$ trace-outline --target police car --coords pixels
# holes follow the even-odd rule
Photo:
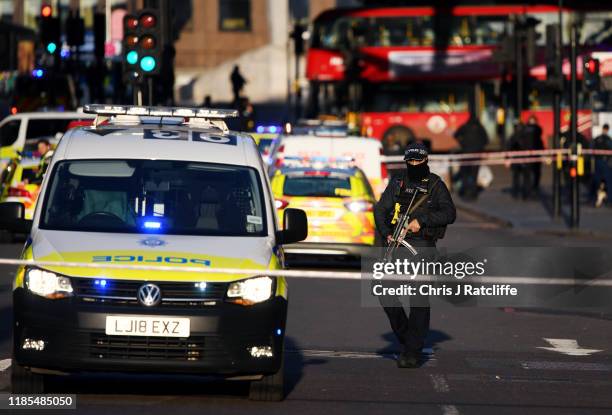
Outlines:
[[[98,115],[93,126],[71,129],[60,141],[44,179],[33,221],[24,220],[24,206],[18,203],[0,204],[3,227],[13,231],[32,231],[22,253],[22,259],[96,264],[164,266],[158,270],[77,268],[65,266],[19,267],[14,283],[14,348],[12,387],[14,393],[41,393],[56,376],[86,372],[118,372],[219,375],[229,379],[251,380],[250,398],[261,400],[283,399],[283,345],[287,307],[287,281],[268,276],[265,271],[283,268],[283,244],[296,242],[307,237],[306,213],[296,209],[285,212],[283,231],[278,227],[269,180],[254,141],[248,136],[228,131],[223,119],[235,115],[235,111],[198,109],[89,105],[84,111]],[[182,267],[260,269],[257,274],[178,272]]]
[[[283,166],[274,173],[271,181],[277,209],[281,218],[289,208],[303,209],[309,217],[308,238],[302,242],[286,246],[285,253],[294,258],[306,258],[314,256],[322,258],[337,258],[352,259],[359,258],[374,246],[375,230],[373,214],[373,206],[376,200],[371,187],[363,171],[355,165],[354,160],[349,158],[310,157],[285,157]]]

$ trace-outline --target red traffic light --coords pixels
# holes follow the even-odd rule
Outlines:
[[[52,8],[51,6],[47,4],[48,5],[43,5],[41,8],[41,12],[40,12],[42,17],[47,18],[51,16],[52,14]]]
[[[124,20],[124,25],[127,29],[131,30],[135,30],[138,26],[139,24],[138,19],[132,16],[126,16]]]
[[[138,36],[132,35],[128,35],[125,37],[125,41],[126,45],[132,47],[137,45],[138,43]]]
[[[150,36],[145,36],[141,39],[140,44],[140,46],[144,49],[154,49],[156,45],[156,41],[154,37]]]
[[[157,23],[156,18],[154,15],[150,14],[146,13],[148,14],[143,14],[140,18],[140,23],[143,28],[148,29],[155,27]]]
[[[596,73],[597,69],[597,62],[593,59],[591,59],[587,61],[585,66],[588,72],[592,74]]]

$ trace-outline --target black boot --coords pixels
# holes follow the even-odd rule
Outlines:
[[[399,356],[397,360],[397,364],[398,368],[418,368],[418,353],[405,349]]]

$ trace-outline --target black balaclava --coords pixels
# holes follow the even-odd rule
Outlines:
[[[430,171],[427,162],[425,162],[415,165],[411,165],[410,163],[406,163],[407,165],[407,176],[410,181],[417,182],[422,180],[427,177]]]

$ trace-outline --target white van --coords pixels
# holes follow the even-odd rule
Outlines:
[[[222,118],[237,115],[237,111],[182,108],[90,105],[84,109],[101,117],[91,127],[72,128],[60,141],[44,179],[33,220],[26,220],[22,203],[0,203],[0,229],[31,234],[22,253],[22,259],[98,264],[99,269],[29,265],[18,268],[13,286],[14,350],[12,369],[12,392],[17,393],[43,393],[56,376],[84,372],[212,375],[251,381],[249,396],[257,400],[279,400],[283,398],[283,355],[288,289],[285,279],[267,274],[284,266],[283,245],[302,241],[307,235],[306,213],[298,209],[285,209],[283,230],[279,227],[268,175],[252,137],[228,131]],[[246,271],[238,274],[220,273],[178,272],[184,267],[205,269],[232,268]],[[153,270],[105,268],[117,264],[153,266]]]
[[[27,144],[32,144],[33,149],[37,140],[43,138],[48,139],[52,144],[56,144],[66,130],[69,124],[73,121],[93,120],[95,115],[81,112],[62,112],[55,111],[51,112],[26,112],[8,116],[0,121],[0,170],[5,168],[7,161],[17,156],[17,152],[23,152]]]
[[[276,170],[283,166],[285,158],[289,157],[312,158],[320,157],[329,159],[352,158],[357,166],[365,173],[378,199],[388,181],[386,167],[382,162],[382,147],[381,142],[375,139],[355,136],[329,136],[307,135],[284,135],[275,141],[271,154],[269,171],[272,176]]]

